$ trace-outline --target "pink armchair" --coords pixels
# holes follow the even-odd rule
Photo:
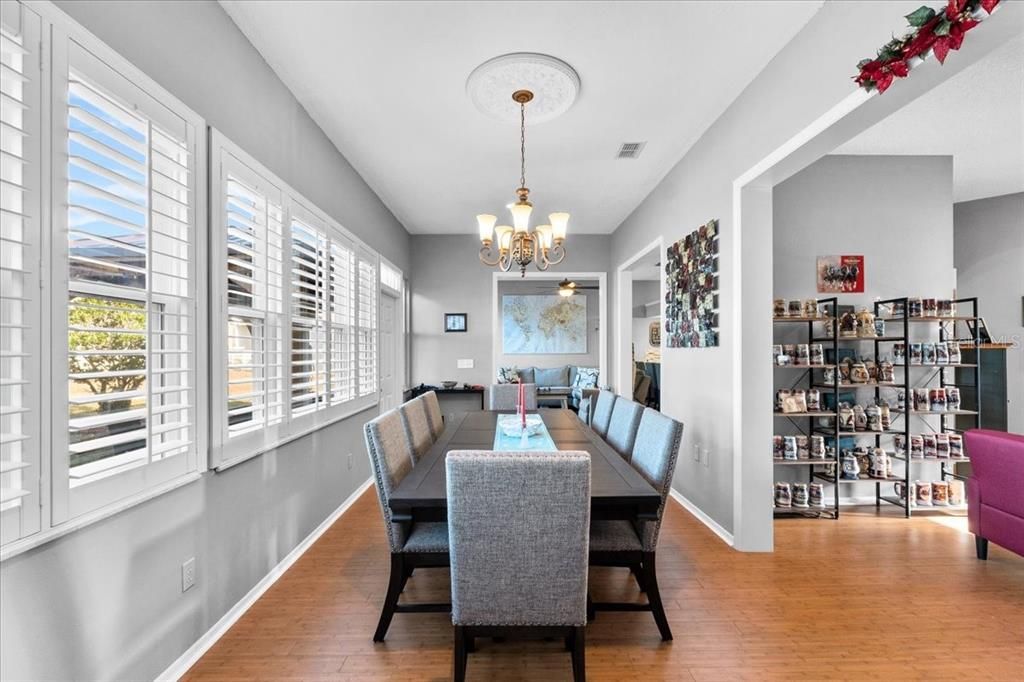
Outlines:
[[[977,559],[987,559],[989,540],[1024,557],[1024,436],[989,430],[975,429],[965,433],[965,448],[972,464],[972,474],[967,483],[969,529],[976,537]]]

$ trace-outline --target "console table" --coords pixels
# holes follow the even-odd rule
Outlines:
[[[461,396],[470,396],[475,394],[479,395],[480,407],[481,410],[485,409],[485,389],[482,387],[475,388],[469,387],[457,387],[449,389],[441,387],[436,387],[423,384],[406,390],[403,395],[403,401],[408,401],[430,391],[434,391],[439,397],[444,395]]]

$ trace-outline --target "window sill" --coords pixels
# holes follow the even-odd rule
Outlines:
[[[344,420],[371,409],[379,408],[379,401],[352,409],[323,422],[306,427],[270,443],[263,444],[252,452],[219,463],[211,468],[217,473],[221,473],[234,466],[281,447],[291,442],[309,435]]]
[[[202,474],[198,472],[191,472],[157,487],[123,499],[106,506],[30,536],[14,541],[0,549],[0,563],[6,560],[98,522],[116,515],[131,508],[169,492],[199,480]]]

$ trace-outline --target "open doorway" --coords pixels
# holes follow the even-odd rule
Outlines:
[[[605,272],[529,272],[524,276],[514,273],[493,273],[492,288],[492,350],[493,376],[500,377],[516,374],[521,382],[537,384],[538,406],[578,409],[587,389],[595,389],[605,384],[607,373],[607,281]]]
[[[616,392],[647,406],[659,409],[661,402],[661,354],[662,320],[664,301],[662,267],[662,244],[659,238],[617,268],[616,275],[617,294],[616,317]]]

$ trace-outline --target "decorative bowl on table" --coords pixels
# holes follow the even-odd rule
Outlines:
[[[452,389],[456,387],[458,383],[457,381],[444,381],[440,383],[444,389]]]
[[[539,415],[527,415],[525,428],[519,415],[503,415],[500,419],[499,424],[501,431],[505,436],[512,437],[520,437],[524,435],[528,437],[534,436],[540,433],[543,427],[543,423]]]

